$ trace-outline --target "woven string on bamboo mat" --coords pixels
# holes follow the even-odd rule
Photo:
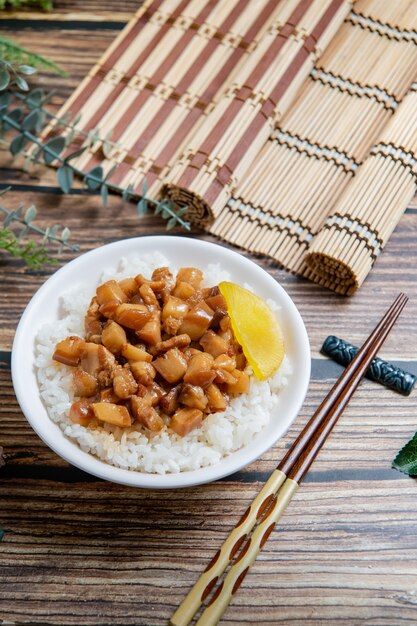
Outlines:
[[[199,128],[226,108],[224,103],[233,102],[233,118],[241,108],[238,126],[229,138],[221,137],[228,144],[238,140],[239,125],[247,126],[252,121],[263,126],[265,141],[271,129],[268,116],[280,101],[283,108],[295,94],[298,85],[308,74],[314,60],[332,37],[348,12],[352,3],[346,0],[192,0],[148,0],[75,92],[60,113],[71,112],[72,119],[82,114],[77,128],[87,134],[98,126],[101,139],[111,133],[110,141],[106,141],[106,157],[103,161],[103,141],[97,141],[72,163],[85,173],[98,164],[103,165],[105,172],[118,165],[109,181],[124,188],[130,186],[140,193],[145,177],[150,196],[155,197],[173,165],[194,136],[199,137]],[[253,57],[263,58],[264,80],[269,80],[271,72],[275,77],[276,91],[273,100],[263,87],[248,96],[248,86],[242,83],[236,93],[231,86],[246,67],[257,65],[249,60]],[[220,169],[217,157],[209,167],[209,177],[213,178],[211,168]],[[44,136],[56,130],[52,125],[46,129]],[[220,171],[218,180],[223,180],[227,168]],[[66,154],[72,152],[76,146],[72,142]]]
[[[377,0],[364,0],[357,3],[345,22],[304,83],[293,106],[271,133],[244,180],[209,228],[212,233],[248,250],[269,255],[288,269],[341,293],[353,293],[363,282],[415,191],[415,145],[417,113],[414,86],[404,99],[417,77],[417,1],[401,0],[394,3]]]

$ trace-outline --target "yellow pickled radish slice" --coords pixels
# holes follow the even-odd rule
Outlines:
[[[258,379],[264,380],[270,377],[281,365],[285,352],[283,336],[281,329],[274,313],[263,299],[246,289],[236,284],[224,281],[219,284],[220,291],[226,301],[229,316],[234,334],[255,374]]]

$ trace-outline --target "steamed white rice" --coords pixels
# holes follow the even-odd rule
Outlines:
[[[121,428],[107,424],[93,430],[71,422],[68,416],[70,407],[74,399],[71,368],[52,361],[52,356],[56,343],[69,335],[84,335],[84,316],[92,294],[84,288],[78,286],[63,296],[61,304],[61,319],[57,322],[45,324],[37,334],[36,348],[36,360],[37,374],[42,399],[52,420],[58,424],[66,436],[77,442],[81,449],[115,466],[136,471],[164,474],[196,469],[218,463],[222,458],[250,443],[256,435],[266,427],[279,400],[279,390],[287,384],[287,378],[291,373],[291,366],[286,356],[278,371],[270,380],[261,382],[251,375],[250,393],[233,398],[226,411],[209,415],[200,428],[183,437],[167,431],[153,435],[136,424],[130,428]],[[120,279],[142,273],[148,277],[155,268],[169,265],[174,273],[177,269],[161,254],[156,252],[145,256],[133,256],[122,258],[117,266],[105,268],[100,283],[112,278]],[[230,279],[229,273],[216,264],[211,264],[204,273],[206,286],[211,286]],[[277,309],[276,303],[269,302],[273,309]]]

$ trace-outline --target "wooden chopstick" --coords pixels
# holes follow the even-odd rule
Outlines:
[[[230,534],[173,616],[170,622],[172,626],[188,626],[201,605],[206,599],[233,558],[240,552],[226,576],[217,589],[197,623],[197,626],[211,626],[217,623],[232,597],[236,593],[248,571],[296,490],[367,370],[370,364],[398,318],[408,299],[404,294],[399,294],[352,361],[327,395],[269,479]]]

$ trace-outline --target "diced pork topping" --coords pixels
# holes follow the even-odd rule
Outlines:
[[[69,417],[75,423],[92,428],[107,423],[121,428],[138,427],[157,433],[167,428],[182,437],[200,426],[208,414],[226,410],[230,396],[248,392],[250,383],[243,351],[233,335],[225,301],[217,286],[209,288],[202,288],[203,274],[198,268],[181,268],[175,277],[166,266],[154,270],[150,278],[140,275],[118,281],[109,280],[98,287],[85,315],[85,338],[70,336],[56,344],[53,360],[73,368],[74,395],[78,398],[71,406]]]

